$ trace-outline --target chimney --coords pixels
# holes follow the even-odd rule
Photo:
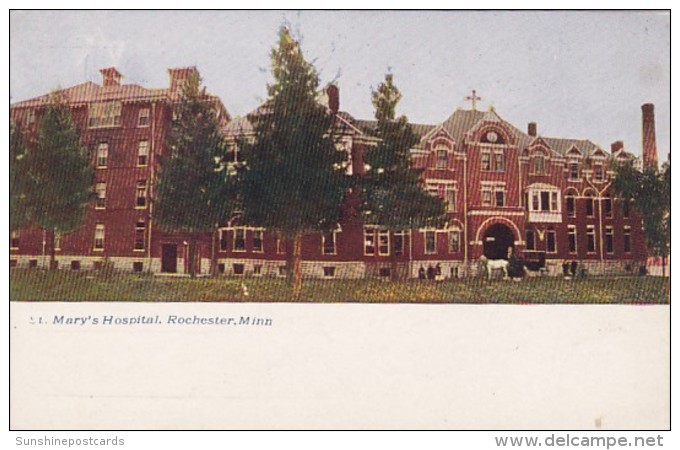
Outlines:
[[[619,140],[617,140],[611,144],[611,153],[613,154],[624,148],[624,144],[623,141]]]
[[[654,105],[650,103],[642,104],[642,125],[643,163],[643,167],[658,169],[658,158],[655,134],[655,128]]]
[[[529,136],[536,137],[537,135],[537,123],[535,122],[529,122],[528,125],[527,129],[527,133]]]
[[[339,89],[335,84],[331,84],[326,88],[326,93],[328,97],[328,106],[333,113],[337,114],[339,110]]]
[[[119,86],[122,76],[115,67],[106,68],[99,70],[103,78],[103,86],[106,87],[115,86]]]
[[[195,66],[190,67],[180,68],[174,68],[168,69],[170,80],[170,91],[179,91],[182,87],[184,83],[190,76],[194,75],[198,76],[198,72]]]

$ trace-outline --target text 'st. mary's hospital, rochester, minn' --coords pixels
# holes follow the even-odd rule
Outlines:
[[[635,158],[637,165],[657,166],[653,104],[640,105],[644,145],[640,159],[628,151],[620,140],[604,147],[585,139],[542,136],[539,123],[510,124],[495,109],[477,110],[477,94],[473,92],[470,104],[457,108],[439,123],[412,125],[421,141],[411,149],[412,165],[422,169],[424,188],[445,201],[448,215],[446,226],[398,232],[363,225],[349,197],[340,222],[333,232],[305,235],[302,248],[302,271],[308,277],[333,278],[390,277],[395,269],[401,277],[418,277],[422,269],[438,265],[444,277],[463,277],[474,273],[480,257],[505,258],[510,247],[530,265],[555,275],[562,272],[563,262],[577,261],[593,273],[636,273],[646,258],[644,234],[634,208],[611,193],[612,162]],[[58,266],[67,270],[96,270],[106,263],[126,272],[187,273],[187,236],[163,231],[154,222],[154,190],[159,168],[159,158],[169,152],[166,139],[183,83],[198,69],[191,67],[169,69],[169,87],[157,89],[122,83],[119,71],[112,67],[101,69],[101,83],[87,82],[61,90],[71,110],[74,124],[95,168],[94,198],[83,225],[76,232],[54,236]],[[251,227],[235,218],[221,225],[217,234],[205,233],[198,242],[199,273],[210,273],[213,260],[219,274],[251,276],[285,276],[285,245],[265,229]],[[341,109],[339,88],[331,83],[320,99],[334,115],[334,127],[347,156],[347,171],[359,176],[365,169],[364,153],[375,141],[376,121],[360,119]],[[48,263],[49,233],[30,227],[12,233],[10,263],[15,267],[45,267]],[[49,99],[48,94],[11,104],[11,119],[34,136]],[[224,135],[232,143],[254,131],[248,118],[233,119],[219,98],[213,96]],[[229,158],[239,158],[238,151],[231,151]]]

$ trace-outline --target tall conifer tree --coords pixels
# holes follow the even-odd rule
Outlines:
[[[376,146],[369,147],[363,159],[368,168],[360,180],[362,197],[361,208],[362,216],[365,223],[380,226],[391,231],[410,230],[421,227],[440,225],[446,221],[445,205],[441,199],[430,195],[425,191],[421,177],[422,170],[415,169],[411,163],[410,151],[419,141],[419,137],[412,129],[406,116],[396,117],[396,108],[402,94],[394,84],[392,74],[387,74],[384,81],[372,93],[372,101],[375,108],[375,117],[377,121],[376,136],[380,139]],[[397,276],[393,266],[392,275]]]
[[[281,28],[278,45],[271,52],[273,83],[268,86],[268,100],[250,120],[254,123],[255,142],[243,144],[244,165],[242,169],[243,185],[244,222],[267,228],[287,242],[287,271],[295,299],[299,296],[302,283],[302,239],[305,234],[334,229],[337,225],[346,188],[344,169],[347,154],[336,148],[332,128],[334,120],[333,114],[317,101],[319,78],[313,66],[304,59],[298,42],[293,39],[286,28]]]
[[[57,92],[52,95],[40,121],[37,142],[29,148],[23,161],[26,178],[24,186],[26,215],[29,221],[47,232],[47,243],[49,251],[51,269],[56,268],[55,253],[55,233],[69,233],[79,228],[84,221],[87,203],[93,198],[93,170],[86,149],[83,145],[73,124],[69,107]]]
[[[197,241],[202,233],[213,232],[233,213],[236,201],[231,174],[224,161],[226,153],[226,142],[220,130],[214,101],[206,92],[197,73],[190,74],[182,89],[179,101],[174,108],[172,125],[166,141],[171,153],[162,159],[156,192],[154,216],[161,228],[173,232],[181,232],[189,234],[188,251],[188,270],[192,279],[196,274],[196,261]]]

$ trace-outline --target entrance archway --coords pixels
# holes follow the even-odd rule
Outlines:
[[[514,236],[510,228],[506,225],[502,223],[497,223],[490,226],[486,231],[483,238],[483,254],[489,259],[508,259],[508,247],[514,247]]]

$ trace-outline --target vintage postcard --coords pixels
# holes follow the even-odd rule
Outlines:
[[[10,11],[10,425],[13,430],[263,429],[668,430],[670,423],[670,11]]]

